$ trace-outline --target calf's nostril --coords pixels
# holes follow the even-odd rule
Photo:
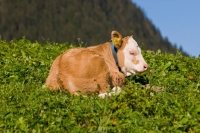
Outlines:
[[[147,70],[148,66],[146,63],[144,66],[144,70]]]

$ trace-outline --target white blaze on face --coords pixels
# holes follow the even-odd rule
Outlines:
[[[147,70],[148,66],[143,57],[141,53],[141,50],[136,41],[131,37],[129,37],[128,41],[123,50],[124,58],[124,65],[121,69],[126,76],[128,76],[132,74],[143,72],[146,70]]]

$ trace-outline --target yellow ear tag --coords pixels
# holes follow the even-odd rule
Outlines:
[[[114,45],[114,46],[118,46],[119,42],[118,38],[114,37],[113,36],[112,41]]]

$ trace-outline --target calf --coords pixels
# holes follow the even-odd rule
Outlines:
[[[141,53],[141,50],[138,45],[136,41],[130,36],[123,38],[121,34],[116,31],[111,31],[111,41],[96,46],[92,46],[87,48],[77,48],[68,50],[62,54],[57,57],[53,63],[50,70],[49,76],[47,77],[45,85],[49,87],[52,90],[56,90],[60,88],[67,90],[68,92],[77,95],[79,91],[84,95],[98,93],[100,97],[104,97],[106,94],[110,95],[111,93],[108,94],[107,92],[111,87],[115,92],[119,93],[121,89],[120,89],[125,83],[125,76],[129,76],[129,75],[142,72],[147,70],[148,66],[143,57]]]

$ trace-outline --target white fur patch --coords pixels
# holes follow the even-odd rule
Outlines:
[[[69,87],[72,92],[73,92],[77,91],[73,89],[75,89],[75,85],[68,79],[68,83]]]
[[[113,87],[111,92],[110,93],[114,95],[119,95],[122,90],[120,87],[116,86],[117,87]]]
[[[116,86],[117,87],[113,87],[111,92],[107,93],[104,93],[97,95],[101,98],[105,98],[106,96],[119,95],[122,90],[120,87]]]

